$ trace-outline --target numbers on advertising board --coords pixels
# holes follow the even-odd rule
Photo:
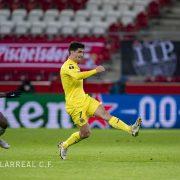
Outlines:
[[[161,99],[159,103],[157,103],[153,97],[149,96],[146,96],[142,98],[139,103],[139,113],[141,116],[143,120],[143,124],[142,122],[143,127],[149,128],[154,126],[158,128],[159,127],[169,128],[174,126],[176,122],[177,118],[177,106],[176,102],[174,98],[169,96],[166,96]],[[157,119],[159,119],[159,122],[157,122]]]

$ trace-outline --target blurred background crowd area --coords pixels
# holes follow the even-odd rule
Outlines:
[[[105,66],[106,72],[85,80],[84,89],[89,93],[109,93],[144,94],[149,93],[156,94],[161,93],[180,94],[180,88],[180,1],[178,0],[77,0],[0,0],[0,91],[7,91],[19,88],[28,92],[51,93],[63,93],[59,75],[59,69],[68,55],[67,50],[68,44],[72,41],[79,41],[85,43],[86,47],[86,54],[84,60],[80,66],[82,70],[86,70],[91,69],[100,64]]]

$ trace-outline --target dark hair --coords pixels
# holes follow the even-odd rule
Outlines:
[[[85,45],[81,43],[77,42],[71,42],[68,49],[69,53],[71,52],[69,51],[75,51],[79,48],[80,48],[84,49],[85,47]]]

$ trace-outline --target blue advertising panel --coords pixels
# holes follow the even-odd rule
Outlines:
[[[129,124],[133,124],[135,120],[138,116],[141,116],[143,120],[142,125],[142,127],[147,128],[180,128],[180,96],[176,96],[166,95],[165,96],[159,95],[152,95],[154,96],[148,95],[102,95],[102,99],[104,104],[111,104],[115,107],[113,111],[110,113],[112,114],[123,120]]]

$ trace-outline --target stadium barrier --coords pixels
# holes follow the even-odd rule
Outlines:
[[[133,124],[133,123],[139,115],[143,118],[142,128],[180,128],[180,95],[119,95],[97,94],[93,96],[104,104],[105,109],[114,115],[122,119],[129,124]],[[49,128],[74,128],[73,122],[65,110],[65,103],[63,95],[53,94],[25,94],[18,98],[14,99],[10,99],[0,98],[0,110],[7,118],[9,122],[9,126],[12,128],[18,128],[22,127],[29,128],[38,128],[42,127]],[[92,117],[88,120],[92,128],[109,128],[109,124],[100,118]]]

